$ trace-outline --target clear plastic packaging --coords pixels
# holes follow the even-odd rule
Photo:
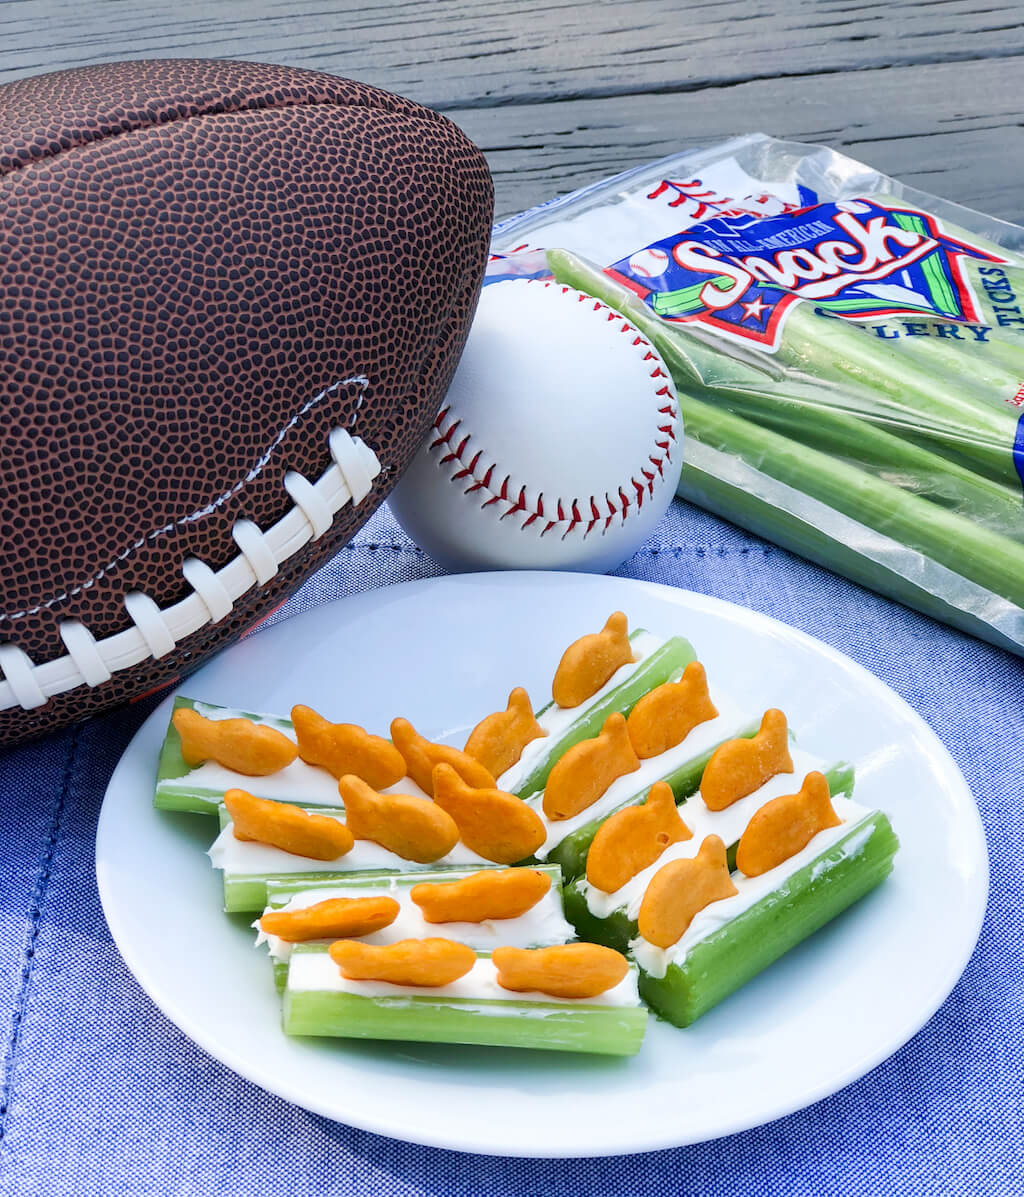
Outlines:
[[[551,275],[622,310],[656,345],[675,376],[687,432],[681,496],[907,605],[1024,655],[1024,229],[914,190],[832,150],[754,134],[652,163],[504,221],[495,228],[487,283],[510,277]]]

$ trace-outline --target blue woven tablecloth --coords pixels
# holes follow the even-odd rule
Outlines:
[[[96,819],[108,776],[152,701],[0,756],[0,1195],[21,1197],[195,1195],[422,1197],[682,1197],[689,1194],[760,1195],[1020,1194],[1024,1188],[1024,661],[916,615],[676,501],[653,540],[618,572],[729,599],[793,624],[845,652],[884,679],[926,718],[951,750],[976,795],[987,832],[992,864],[992,895],[979,947],[954,992],[936,1016],[905,1048],[858,1083],[802,1112],[756,1130],[692,1148],[604,1160],[536,1161],[487,1158],[412,1146],[346,1128],[287,1104],[235,1076],[192,1044],[154,1008],[121,962],[104,922],[97,896],[93,859]],[[439,572],[383,512],[274,619],[280,619],[331,598]]]

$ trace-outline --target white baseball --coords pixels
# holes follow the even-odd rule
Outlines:
[[[667,270],[669,263],[668,255],[663,251],[653,248],[639,251],[631,256],[628,262],[631,271],[637,278],[653,278],[661,276]]]
[[[673,498],[681,470],[683,433],[675,391],[667,369],[652,346],[625,318],[591,297],[551,281],[516,279],[485,286],[462,358],[433,431],[390,497],[393,512],[410,536],[438,562],[452,569],[535,568],[607,571],[628,558],[645,541]]]

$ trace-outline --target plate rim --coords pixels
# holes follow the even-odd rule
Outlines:
[[[808,632],[739,603],[668,584],[625,577],[538,570],[515,570],[444,575],[389,585],[388,596],[435,588],[438,584],[544,578],[587,579],[628,589],[640,588],[675,604],[709,612],[739,612],[743,620],[795,639],[809,649],[860,676],[871,686],[881,687],[917,728],[934,752],[937,748],[960,795],[977,840],[979,868],[971,890],[972,908],[968,910],[970,931],[957,954],[947,961],[928,1002],[874,1050],[822,1082],[806,1086],[767,1117],[753,1113],[748,1102],[712,1133],[656,1135],[639,1142],[612,1146],[610,1150],[597,1151],[575,1144],[549,1150],[512,1150],[507,1143],[478,1136],[471,1141],[444,1139],[429,1133],[395,1132],[395,1127],[372,1117],[359,1117],[358,1107],[342,1116],[328,1103],[312,1098],[287,1080],[272,1084],[245,1060],[220,1047],[199,1021],[181,1011],[143,964],[124,951],[122,941],[132,941],[106,883],[100,848],[105,839],[107,798],[135,745],[159,721],[164,724],[180,685],[176,686],[138,728],[124,750],[107,783],[97,822],[95,841],[95,871],[102,912],[122,962],[152,1002],[171,1023],[211,1057],[262,1090],[336,1123],[415,1145],[499,1158],[556,1159],[610,1158],[690,1146],[771,1124],[844,1090],[903,1048],[932,1018],[958,983],[977,947],[989,899],[990,865],[987,839],[977,802],[956,760],[925,718],[884,680],[846,654]],[[372,599],[379,587],[323,602],[267,629],[282,628],[311,612]],[[186,685],[212,662],[182,681]]]

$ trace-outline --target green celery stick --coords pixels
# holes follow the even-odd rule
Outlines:
[[[547,854],[547,859],[561,866],[566,882],[571,881],[585,872],[587,853],[598,828],[613,814],[627,806],[638,804],[645,799],[650,790],[650,786],[579,827],[559,841]],[[682,802],[698,789],[705,766],[718,745],[716,744],[697,756],[682,762],[664,774],[659,780],[667,782],[672,789],[677,802]],[[753,722],[724,739],[753,736],[758,730],[759,722]],[[530,800],[539,807],[542,799]]]
[[[341,880],[336,876],[318,877],[310,882],[305,879],[310,876],[268,879],[266,885],[268,910],[282,909],[297,893],[328,891],[342,887],[346,889],[365,889],[379,893],[387,893],[392,885],[402,889],[410,888],[420,883],[449,882],[480,872],[480,866],[405,874],[384,873],[368,874],[357,874]],[[561,893],[562,875],[559,866],[553,863],[537,863],[527,867],[551,877],[552,888]],[[509,866],[493,866],[504,870]]]
[[[720,395],[701,392],[701,398],[708,403],[717,403],[732,413],[824,453],[877,474],[881,480],[982,522],[990,529],[1017,539],[1024,538],[1024,511],[1020,491],[976,473],[972,469],[875,424],[828,405],[778,390],[764,395],[738,391]]]
[[[691,643],[679,635],[667,640],[655,650],[619,685],[591,705],[582,707],[579,715],[564,732],[545,745],[545,751],[522,781],[513,790],[519,796],[528,797],[542,790],[555,763],[570,748],[583,740],[597,736],[607,716],[617,711],[627,715],[642,696],[663,683],[697,658]]]
[[[393,996],[365,996],[348,992],[300,988],[295,979],[297,968],[291,967],[283,999],[283,1028],[288,1035],[457,1043],[626,1056],[635,1054],[641,1047],[648,1013],[640,1002],[627,1006],[601,1005],[584,1001],[547,1001],[510,997],[506,999],[464,998],[400,991]],[[317,952],[331,969],[335,968],[324,945],[298,945],[293,954],[293,961]]]
[[[215,815],[224,795],[224,789],[212,789],[197,782],[189,783],[189,775],[196,771],[185,762],[181,754],[181,740],[173,724],[169,721],[159,760],[153,806],[158,809]],[[238,716],[264,722],[291,736],[293,726],[290,720],[280,716],[239,710]],[[192,708],[224,710],[216,705],[179,695],[174,698],[173,709]],[[258,797],[275,796],[264,794],[260,777],[244,777],[239,774],[239,784]],[[335,790],[334,780],[325,772],[325,794]]]
[[[641,971],[640,992],[653,1011],[676,1025],[684,1028],[883,881],[891,871],[898,841],[885,814],[875,811],[853,824],[846,835],[782,882],[777,889],[691,947],[679,963],[670,963],[663,978]]]
[[[1018,606],[1024,606],[1024,546],[952,511],[895,487],[868,473],[746,421],[722,409],[700,402],[691,402],[686,409],[687,430],[698,442],[734,455],[765,474],[796,489],[945,566]]]
[[[592,913],[587,903],[585,889],[586,852],[599,824],[594,826],[582,855],[582,866],[564,886],[563,901],[566,917],[576,930],[581,939],[599,943],[626,952],[630,941],[638,934],[636,920],[628,916],[625,906],[615,909],[606,917],[602,918]],[[841,761],[824,771],[831,796],[843,795],[850,796],[854,790],[855,772],[853,765]],[[726,844],[729,869],[734,870],[738,840]],[[680,812],[685,822],[687,802],[681,803]],[[701,802],[700,798],[693,794],[688,801]]]
[[[695,453],[689,453],[678,492],[681,497],[709,511],[845,577],[959,629],[1018,654],[1024,649],[1024,641],[1013,640],[999,632],[989,623],[940,599],[930,591],[860,552],[821,529],[817,522],[801,519],[759,494],[743,480],[729,481],[717,470],[697,461]]]

